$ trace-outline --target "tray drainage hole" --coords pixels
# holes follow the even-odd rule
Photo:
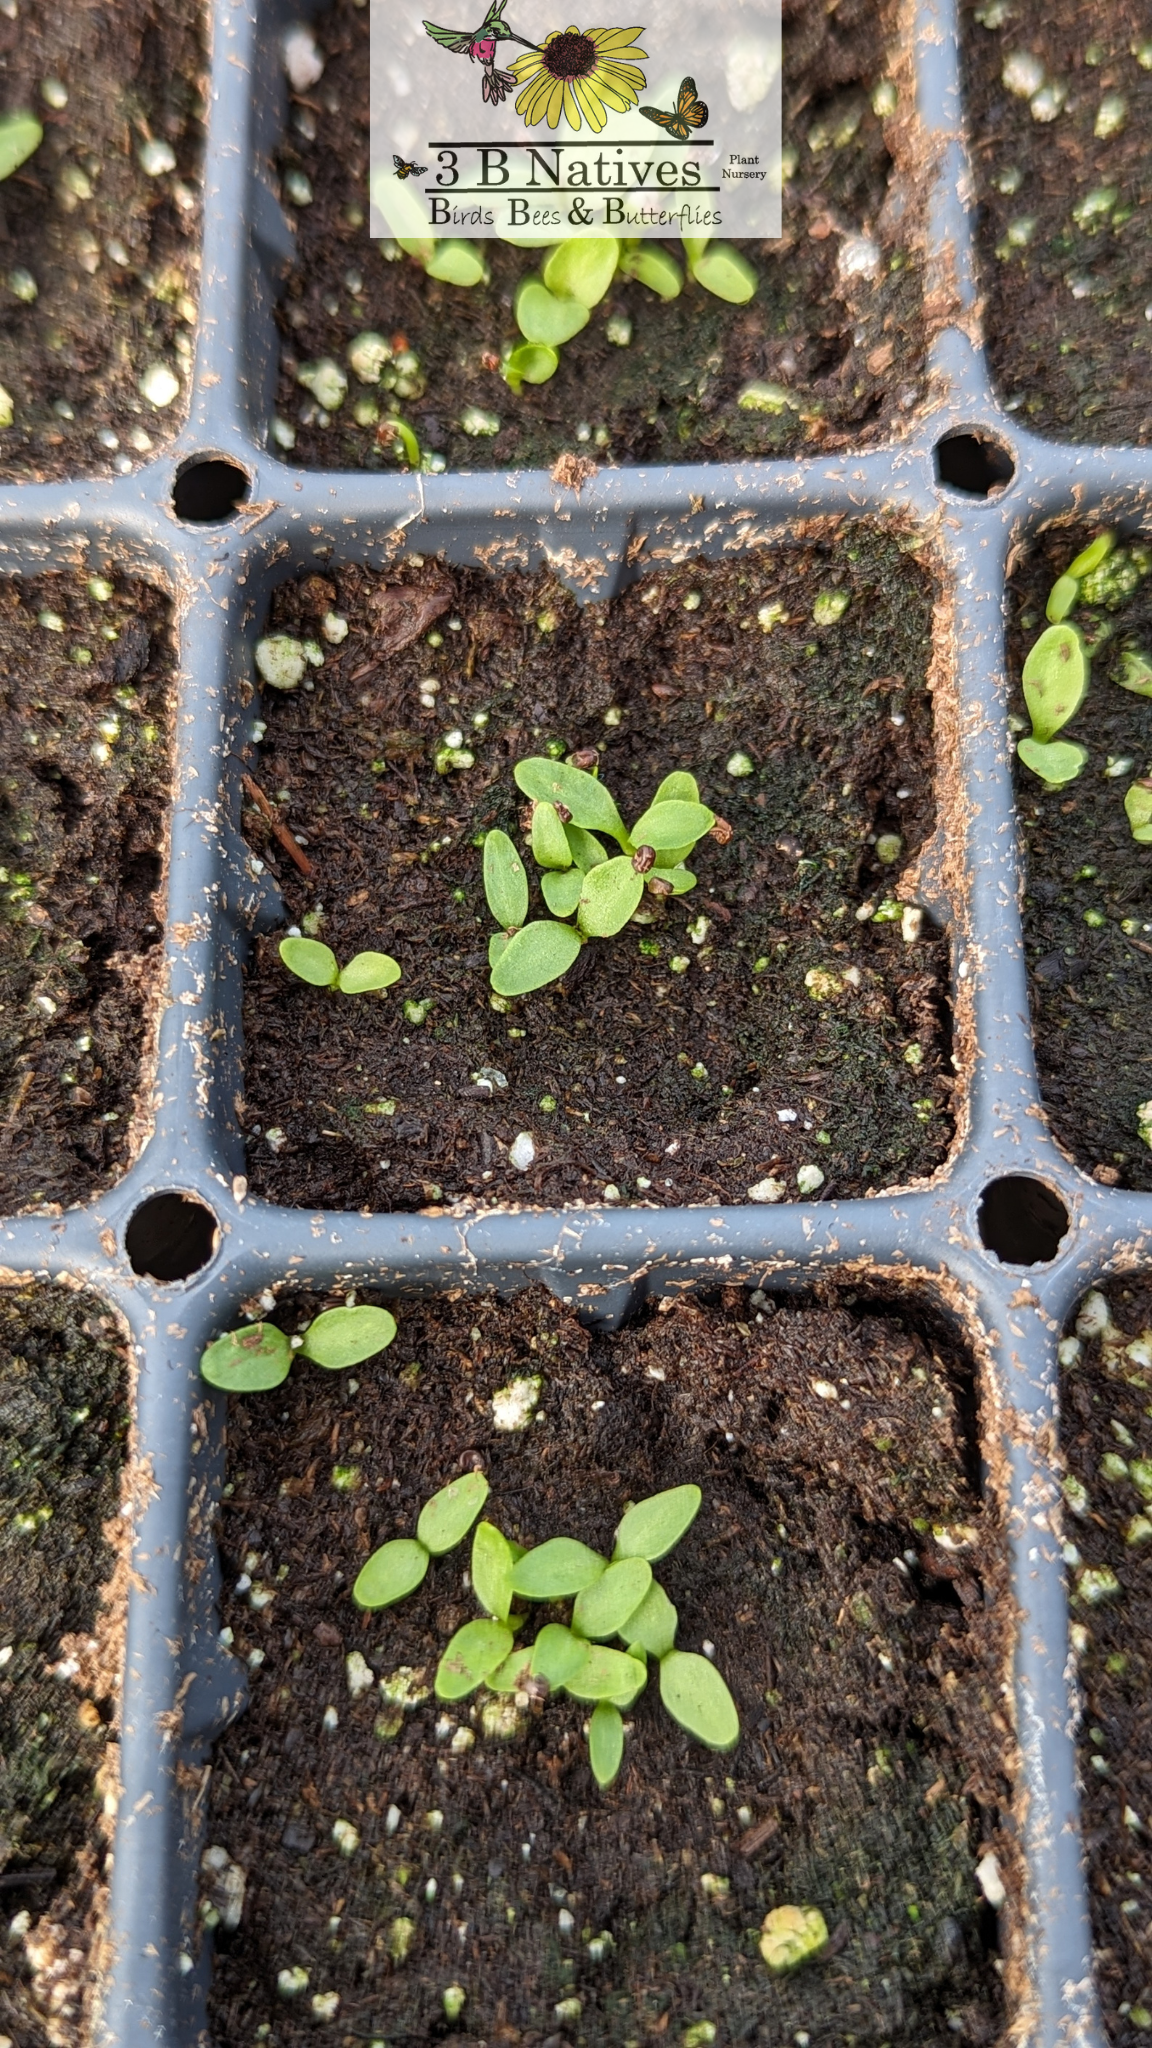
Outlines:
[[[182,468],[176,479],[173,492],[173,503],[176,517],[186,523],[214,524],[226,521],[249,496],[250,480],[245,471],[232,461],[217,456],[193,461]]]
[[[1015,472],[1014,460],[1005,445],[984,434],[964,432],[947,436],[936,444],[934,452],[936,478],[938,482],[966,495],[986,497],[1011,481]]]
[[[978,1226],[982,1244],[1005,1263],[1021,1265],[1043,1264],[1054,1259],[1070,1224],[1066,1205],[1048,1185],[1023,1175],[1009,1175],[991,1182],[985,1189],[978,1210]]]
[[[218,1243],[218,1223],[210,1208],[194,1197],[168,1192],[148,1198],[130,1219],[124,1243],[130,1263],[136,1273],[165,1283],[186,1279],[202,1269],[212,1257]]]

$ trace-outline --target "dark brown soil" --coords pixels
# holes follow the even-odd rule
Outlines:
[[[307,692],[266,694],[267,736],[256,772],[280,819],[301,835],[316,873],[305,883],[255,808],[245,814],[250,843],[276,867],[294,917],[323,904],[319,933],[343,961],[362,947],[393,952],[405,978],[385,995],[351,999],[308,988],[282,967],[275,938],[260,942],[248,989],[245,1123],[251,1186],[282,1204],[401,1209],[464,1198],[556,1203],[620,1196],[665,1204],[738,1200],[767,1175],[795,1190],[800,1166],[818,1165],[825,1195],[856,1193],[930,1172],[944,1156],[952,1128],[945,941],[930,930],[906,945],[899,923],[858,922],[857,908],[894,892],[899,868],[878,863],[875,835],[899,830],[911,854],[934,828],[931,703],[924,684],[930,633],[931,582],[894,533],[860,525],[838,542],[659,573],[611,603],[583,607],[548,576],[496,578],[415,561],[403,574],[420,589],[446,582],[453,593],[439,648],[422,638],[395,656],[380,652],[379,578],[351,568],[277,593],[272,624],[312,632],[333,600],[351,628]],[[498,1013],[491,1005],[479,839],[490,826],[521,833],[513,762],[551,743],[602,748],[602,774],[631,818],[673,767],[697,771],[703,795],[735,828],[729,845],[701,842],[696,892],[651,911],[656,921],[587,947],[567,980]],[[432,765],[440,735],[458,725],[476,754],[474,769],[440,776]],[[815,597],[839,584],[852,598],[838,625],[813,625]],[[526,1174],[509,1167],[506,1149],[521,1131],[533,1133],[538,1159]],[[825,1002],[805,984],[813,968],[852,976]],[[736,749],[750,753],[755,773],[735,780],[725,767]],[[789,614],[767,637],[756,620],[767,601]],[[438,712],[422,708],[417,683],[439,677]],[[405,1016],[405,1000],[431,1005],[422,1025]],[[497,1070],[494,1094],[474,1080],[483,1068]]]
[[[925,351],[914,192],[892,161],[905,145],[903,114],[911,105],[910,75],[899,59],[893,9],[847,0],[836,8],[786,5],[784,31],[785,134],[798,165],[785,190],[782,240],[745,246],[762,280],[749,306],[733,308],[693,285],[669,304],[634,283],[614,286],[582,334],[564,348],[560,370],[546,386],[514,396],[498,370],[502,346],[519,338],[511,310],[517,282],[539,267],[540,253],[486,241],[491,285],[465,290],[435,283],[391,245],[370,242],[367,224],[369,10],[339,0],[314,26],[327,66],[322,80],[295,108],[280,167],[304,170],[314,190],[313,204],[294,211],[299,253],[280,312],[284,343],[278,412],[296,431],[295,460],[322,467],[389,467],[396,458],[351,416],[358,385],[329,425],[318,423],[316,406],[294,380],[298,364],[326,356],[344,362],[347,345],[359,332],[375,330],[416,352],[424,390],[401,406],[424,448],[441,454],[453,470],[546,465],[574,446],[582,423],[602,462],[665,462],[856,445],[889,433],[920,395]],[[875,233],[883,250],[879,279],[842,284],[836,264],[842,236]],[[746,382],[759,378],[781,383],[796,405],[775,417],[740,410],[735,399]],[[900,82],[901,114],[884,122],[871,111],[870,94],[891,69]],[[476,406],[502,422],[494,439],[463,433],[460,416]],[[608,343],[604,324],[616,314],[632,319],[631,346]]]
[[[1108,2035],[1118,2048],[1139,2048],[1152,2024],[1152,1968],[1149,1961],[1148,1934],[1152,1884],[1152,1708],[1148,1646],[1152,1629],[1152,1548],[1146,1540],[1126,1541],[1133,1518],[1150,1513],[1147,1502],[1130,1478],[1109,1478],[1099,1469],[1102,1457],[1132,1461],[1152,1458],[1147,1373],[1123,1355],[1124,1340],[1148,1336],[1152,1320],[1152,1292],[1147,1283],[1114,1283],[1105,1291],[1123,1337],[1116,1343],[1086,1342],[1082,1360],[1063,1374],[1064,1447],[1070,1471],[1088,1493],[1087,1512],[1066,1516],[1065,1531],[1088,1569],[1110,1569],[1120,1581],[1120,1595],[1094,1603],[1078,1598],[1072,1608],[1086,1705],[1081,1736],[1083,1827],[1088,1860],[1097,1985]]]
[[[34,111],[46,131],[40,147],[0,189],[0,342],[3,384],[14,405],[14,423],[0,435],[0,476],[55,477],[133,467],[173,434],[184,416],[199,279],[199,190],[204,52],[201,0],[52,0],[0,17],[0,94],[5,108]],[[140,395],[139,377],[156,361],[178,374],[185,391],[161,411]],[[136,152],[147,138],[169,144],[177,159],[174,173],[149,177],[139,165]],[[40,90],[44,80],[62,83],[69,97],[62,110],[46,105]],[[30,305],[12,289],[13,272],[29,272],[39,291]]]
[[[1092,679],[1083,706],[1061,735],[1088,747],[1091,761],[1078,780],[1052,795],[1017,761],[1016,790],[1026,867],[1025,930],[1041,1086],[1052,1129],[1081,1166],[1108,1183],[1152,1191],[1152,1154],[1138,1136],[1136,1107],[1152,1096],[1152,1061],[1147,1032],[1148,1003],[1152,998],[1152,848],[1134,843],[1123,805],[1125,790],[1152,764],[1152,701],[1120,688],[1110,679],[1122,647],[1129,642],[1152,649],[1152,578],[1116,614],[1075,612],[1075,623],[1110,621],[1116,632],[1092,662]],[[1052,583],[1092,535],[1089,529],[1067,527],[1044,534],[1011,584],[1011,670],[1015,687],[1013,709],[1029,729],[1018,681],[1027,650],[1044,627],[1044,606]],[[1104,773],[1110,757],[1135,764],[1119,779]],[[1100,912],[1105,921],[1096,927],[1084,921]]]
[[[881,1310],[782,1307],[733,1287],[716,1310],[681,1303],[616,1339],[590,1336],[543,1294],[404,1309],[396,1346],[350,1381],[305,1369],[280,1393],[230,1405],[224,1567],[276,1592],[259,1613],[238,1592],[224,1602],[237,1653],[257,1660],[251,1707],[216,1749],[208,1833],[248,1874],[240,1931],[219,1938],[212,2013],[219,2048],[240,2048],[268,2023],[280,2048],[312,2038],[311,1997],[339,1993],[335,2042],[423,2043],[444,2033],[441,1999],[448,1984],[465,1989],[461,2043],[793,2042],[946,2048],[998,2038],[1002,2000],[973,1869],[1009,1799],[1007,1726],[998,1711],[1006,1609],[995,1519],[973,1493],[969,1368],[948,1344]],[[435,1564],[419,1593],[388,1613],[359,1615],[347,1589],[370,1548],[413,1527],[422,1500],[456,1473],[477,1465],[492,1479],[486,1514],[523,1544],[563,1531],[603,1547],[626,1501],[687,1480],[705,1488],[700,1519],[659,1573],[679,1611],[681,1648],[711,1643],[741,1712],[742,1742],[724,1757],[693,1744],[666,1718],[652,1684],[633,1710],[622,1775],[606,1794],[591,1780],[579,1704],[548,1700],[501,1741],[485,1731],[477,1703],[420,1703],[395,1726],[375,1689],[350,1699],[344,1657],[355,1649],[383,1677],[406,1665],[430,1682],[448,1633],[473,1613],[461,1552]],[[756,1948],[765,1911],[784,1903],[820,1906],[833,1937],[828,1954],[790,1979],[770,1980]],[[487,1415],[492,1392],[522,1372],[542,1374],[541,1412],[525,1434],[499,1434]],[[399,1970],[387,1955],[398,1918],[413,1922],[411,1954]],[[308,1970],[304,1997],[277,1997],[279,1971]],[[353,1822],[361,1842],[347,1861],[332,1838],[337,1820]],[[969,1547],[943,1550],[929,1532],[960,1524]],[[294,1300],[278,1311],[289,1329],[318,1306]],[[358,1491],[335,1489],[334,1466],[359,1468]],[[814,1391],[832,1376],[843,1405]]]
[[[0,1915],[11,1932],[0,1959],[0,2030],[19,2048],[78,2042],[95,1979],[94,1942],[106,1852],[102,1821],[103,1795],[116,1786],[115,1716],[121,1664],[119,1625],[101,1613],[117,1558],[103,1528],[117,1517],[128,1430],[128,1369],[114,1321],[93,1298],[56,1291],[0,1291],[0,1784]]]
[[[1033,430],[1077,441],[1147,442],[1152,435],[1152,331],[1146,311],[1152,298],[1152,251],[1148,229],[1152,190],[1152,69],[1139,64],[1134,49],[1152,50],[1148,10],[1139,0],[1123,0],[1103,10],[1091,0],[1055,0],[1038,10],[986,2],[965,10],[968,109],[979,200],[987,341],[992,367],[1006,402]],[[1015,96],[1001,82],[1005,58],[1016,52],[1033,53],[1068,91],[1065,106],[1052,122],[1036,122],[1027,99]],[[1127,123],[1113,136],[1099,139],[1094,132],[1102,100],[1117,94],[1127,102]],[[1072,213],[1089,194],[1115,190],[1112,204],[1081,225]],[[1024,247],[1008,241],[1014,222],[1033,225]]]
[[[168,766],[168,691],[173,661],[167,599],[135,578],[117,578],[110,601],[93,600],[82,577],[60,575],[0,582],[0,1083],[5,1140],[0,1150],[0,1213],[42,1203],[75,1203],[120,1176],[137,1146],[134,1113],[146,1114],[141,1090],[162,961],[162,894]],[[64,631],[44,629],[37,619],[48,612],[63,622]],[[75,658],[85,648],[92,658],[86,666]]]

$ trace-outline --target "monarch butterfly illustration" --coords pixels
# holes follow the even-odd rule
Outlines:
[[[679,87],[675,111],[667,112],[651,106],[641,106],[638,111],[670,134],[683,141],[689,140],[690,131],[706,124],[708,119],[708,106],[698,98],[694,79],[686,76]]]
[[[420,165],[414,162],[407,162],[398,155],[393,152],[393,162],[396,175],[402,180],[412,176],[421,176],[427,173],[428,167]]]

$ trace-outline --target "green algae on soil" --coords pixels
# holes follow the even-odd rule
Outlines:
[[[985,329],[992,370],[1008,408],[1035,432],[1077,441],[1145,443],[1152,439],[1152,331],[1147,314],[1152,292],[1152,36],[1144,0],[1123,0],[1102,9],[1091,0],[1051,0],[1040,10],[989,2],[964,11],[969,128],[980,208],[978,228],[986,302]],[[1034,119],[1029,98],[1008,91],[1002,76],[1007,59],[1020,52],[1040,60],[1046,81],[1067,94],[1054,118]],[[1119,100],[1125,109],[1118,125],[1109,128],[1109,113]]]
[[[887,1306],[784,1306],[733,1287],[710,1309],[679,1302],[616,1338],[592,1334],[545,1294],[401,1307],[397,1344],[350,1379],[304,1368],[277,1394],[230,1403],[222,1549],[234,1648],[254,1666],[251,1706],[215,1748],[208,1839],[244,1869],[248,1891],[238,1931],[218,1934],[210,2018],[221,2048],[240,2048],[266,2026],[281,2048],[314,2038],[313,1998],[337,1998],[334,2037],[416,2044],[441,2035],[445,1988],[462,1988],[461,2043],[595,2043],[699,2040],[932,2048],[1000,2039],[1002,2003],[975,1866],[990,1847],[1012,1883],[999,1823],[1010,1794],[1010,1740],[999,1710],[1008,1608],[996,1512],[976,1496],[970,1367],[945,1338]],[[461,1471],[481,1467],[492,1482],[485,1514],[524,1545],[563,1532],[603,1549],[625,1503],[677,1483],[699,1483],[705,1498],[693,1530],[657,1571],[679,1612],[679,1646],[711,1645],[742,1717],[739,1747],[721,1757],[690,1741],[661,1710],[653,1679],[632,1710],[621,1777],[602,1794],[587,1766],[586,1707],[562,1698],[516,1709],[502,1739],[486,1730],[482,1699],[444,1709],[428,1692],[446,1636],[475,1613],[466,1548],[435,1562],[420,1590],[387,1613],[359,1613],[349,1587],[372,1547],[413,1529],[423,1500]],[[780,1904],[818,1905],[833,1937],[825,1955],[792,1977],[771,1979],[757,1949],[764,1914]],[[513,1375],[543,1377],[536,1419],[511,1435],[493,1426],[492,1397]],[[382,1685],[351,1694],[345,1659],[355,1650]],[[285,1298],[276,1317],[291,1330],[321,1304]],[[307,1971],[302,1995],[278,1996],[280,1971]]]
[[[0,275],[0,376],[14,408],[13,423],[0,433],[0,476],[47,479],[138,466],[179,428],[186,408],[199,280],[199,184],[205,62],[202,0],[117,0],[115,5],[76,6],[73,0],[41,0],[37,6],[6,7],[0,21],[0,86],[5,107],[32,109],[46,131],[39,149],[0,188],[3,269]],[[157,361],[178,376],[184,393],[160,410],[140,393],[140,377]],[[167,148],[175,159],[173,169],[148,176],[139,159],[146,142]],[[45,81],[67,93],[65,106],[45,103]]]
[[[1127,1341],[1143,1338],[1146,1350],[1152,1325],[1152,1289],[1146,1279],[1109,1282],[1105,1291],[1120,1338],[1116,1344],[1087,1340],[1080,1358],[1066,1366],[1061,1380],[1062,1443],[1070,1474],[1085,1491],[1082,1512],[1065,1514],[1065,1531],[1089,1572],[1111,1571],[1118,1581],[1118,1595],[1092,1603],[1076,1594],[1078,1571],[1072,1571],[1073,1635],[1085,1708],[1079,1731],[1084,1843],[1088,1864],[1096,1984],[1108,2038],[1116,2048],[1142,2048],[1152,2024],[1152,1972],[1148,1965],[1147,1932],[1152,1894],[1152,1571],[1152,1530],[1132,1528],[1137,1519],[1149,1515],[1148,1496],[1122,1469],[1152,1459],[1148,1371],[1120,1354]]]
[[[520,339],[511,310],[518,282],[539,268],[540,252],[485,241],[491,284],[463,290],[434,282],[391,244],[370,241],[367,224],[369,10],[340,0],[314,22],[326,66],[322,80],[297,99],[280,155],[281,173],[304,173],[314,194],[310,205],[290,209],[298,253],[279,312],[283,345],[277,414],[295,433],[294,460],[325,468],[394,467],[396,445],[353,419],[354,398],[379,398],[385,416],[397,402],[352,378],[348,400],[327,417],[295,379],[299,365],[328,356],[346,366],[347,344],[367,329],[417,354],[420,392],[398,404],[422,444],[456,470],[547,466],[581,439],[601,462],[724,460],[858,445],[889,433],[916,403],[924,380],[918,206],[912,174],[898,162],[911,137],[911,71],[900,55],[895,10],[846,0],[834,10],[798,4],[784,7],[784,134],[796,167],[785,187],[782,240],[742,245],[761,276],[758,292],[743,308],[723,303],[693,284],[667,304],[639,284],[617,281],[580,335],[563,348],[560,371],[546,385],[514,395],[500,374],[501,350]],[[741,410],[735,402],[744,384],[760,379],[782,386],[789,402],[775,415]],[[878,244],[877,275],[845,275],[837,261],[847,239],[863,234]],[[895,68],[898,112],[884,120],[873,111],[870,98]],[[495,436],[467,434],[460,423],[475,408],[499,422]],[[631,344],[613,346],[606,325],[624,318],[632,323]],[[667,248],[682,263],[681,244]]]
[[[1152,701],[1122,689],[1110,678],[1127,641],[1152,651],[1152,579],[1146,579],[1120,611],[1100,615],[1115,631],[1093,660],[1086,701],[1060,736],[1087,746],[1091,760],[1077,780],[1052,793],[1017,760],[1015,766],[1017,812],[1026,867],[1024,921],[1033,1022],[1042,1093],[1052,1130],[1084,1169],[1107,1183],[1152,1191],[1152,1152],[1139,1136],[1137,1106],[1152,1097],[1152,1063],[1147,1024],[1152,994],[1152,848],[1134,843],[1124,808],[1124,791],[1152,766]],[[1020,564],[1010,586],[1010,670],[1013,680],[1012,712],[1023,722],[1027,716],[1019,684],[1025,654],[1044,626],[1044,607],[1051,584],[1091,537],[1091,529],[1062,525],[1043,534]],[[1108,776],[1108,763],[1130,762],[1121,777]]]
[[[162,960],[162,899],[169,764],[170,607],[162,594],[139,580],[115,576],[99,601],[79,575],[48,575],[26,583],[11,577],[0,582],[0,1098],[6,1137],[0,1153],[0,1214],[39,1204],[76,1202],[121,1176],[135,1149],[134,1113],[142,1113]]]
[[[17,1925],[0,1961],[0,2028],[21,2048],[40,2048],[81,2037],[93,1989],[92,1943],[98,1938],[97,1908],[108,1849],[102,1826],[103,1787],[115,1787],[115,1733],[121,1636],[116,1609],[101,1609],[117,1561],[103,1528],[117,1516],[128,1436],[126,1351],[112,1318],[94,1298],[63,1290],[0,1290],[0,1878],[5,1922]],[[50,2023],[37,1994],[52,1998]]]
[[[244,1122],[252,1188],[283,1204],[402,1209],[453,1200],[598,1201],[606,1188],[655,1204],[741,1200],[766,1177],[795,1197],[802,1166],[819,1169],[822,1195],[860,1193],[930,1173],[944,1157],[953,1127],[946,941],[926,923],[918,940],[858,912],[893,896],[902,864],[934,831],[930,655],[932,582],[899,533],[862,524],[804,547],[657,572],[609,603],[581,605],[548,575],[500,577],[413,559],[389,578],[348,567],[277,591],[269,627],[313,635],[330,607],[348,618],[349,633],[306,688],[265,694],[266,737],[253,769],[277,820],[305,839],[314,874],[303,880],[255,807],[244,815],[250,845],[275,869],[291,911],[344,959],[364,947],[389,951],[404,975],[384,996],[334,997],[287,974],[274,937],[258,942],[247,993]],[[734,833],[726,846],[705,839],[695,858],[698,888],[586,949],[566,980],[499,1012],[491,1004],[479,841],[487,829],[523,830],[513,763],[549,746],[601,748],[601,771],[627,816],[637,818],[668,771],[688,768]],[[394,651],[398,613],[434,594],[445,606],[434,628]],[[436,773],[438,742],[448,730],[466,735],[472,768]],[[526,1173],[509,1164],[508,1149],[520,1132],[532,1134],[537,1158]],[[835,591],[849,606],[835,624],[813,623],[818,599]],[[890,835],[904,852],[887,867],[876,849]],[[746,751],[753,772],[733,777],[726,764]]]

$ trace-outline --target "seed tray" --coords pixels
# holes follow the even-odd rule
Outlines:
[[[150,1482],[140,1493],[122,1706],[122,1785],[110,1904],[113,1954],[96,2035],[103,2044],[203,2042],[210,1943],[193,1940],[207,1758],[214,1738],[245,1703],[243,1669],[216,1641],[218,1569],[208,1527],[222,1478],[222,1410],[197,1375],[199,1351],[251,1295],[281,1278],[311,1290],[366,1283],[401,1295],[546,1284],[597,1323],[613,1325],[654,1295],[738,1280],[800,1290],[820,1277],[936,1302],[966,1335],[979,1360],[988,1467],[1005,1496],[1018,1624],[1013,1692],[1021,1761],[1015,1808],[1027,1893],[1001,1930],[1018,1987],[1011,2038],[1032,2048],[1101,2048],[1074,1766],[1076,1702],[1059,1520],[1057,1341],[1076,1298],[1101,1275],[1131,1270],[1148,1255],[1152,1199],[1096,1185],[1051,1139],[1041,1106],[1028,1015],[1004,665],[1006,560],[1045,520],[1070,511],[1135,532],[1152,529],[1152,451],[1055,444],[1030,435],[1000,407],[985,365],[959,78],[957,7],[924,0],[912,17],[925,181],[927,293],[940,318],[928,401],[898,442],[854,457],[605,471],[573,496],[543,474],[419,477],[316,474],[280,464],[265,446],[277,365],[272,305],[291,242],[269,169],[286,104],[277,44],[291,15],[268,0],[215,0],[204,202],[203,285],[190,419],[175,446],[131,477],[7,487],[0,498],[0,553],[6,574],[115,563],[172,591],[181,642],[166,936],[168,1000],[160,1026],[152,1137],[123,1181],[85,1207],[2,1222],[2,1279],[94,1288],[124,1316],[137,1357],[136,1451]],[[868,1199],[765,1207],[386,1215],[284,1211],[248,1198],[234,1101],[242,1083],[241,975],[252,932],[275,929],[282,906],[240,838],[241,751],[252,720],[252,650],[276,583],[345,560],[382,568],[410,549],[462,563],[554,568],[586,599],[609,596],[655,561],[784,541],[797,522],[860,513],[904,518],[930,538],[943,588],[936,622],[942,825],[920,864],[920,901],[950,936],[961,1097],[954,1153],[929,1185]]]

